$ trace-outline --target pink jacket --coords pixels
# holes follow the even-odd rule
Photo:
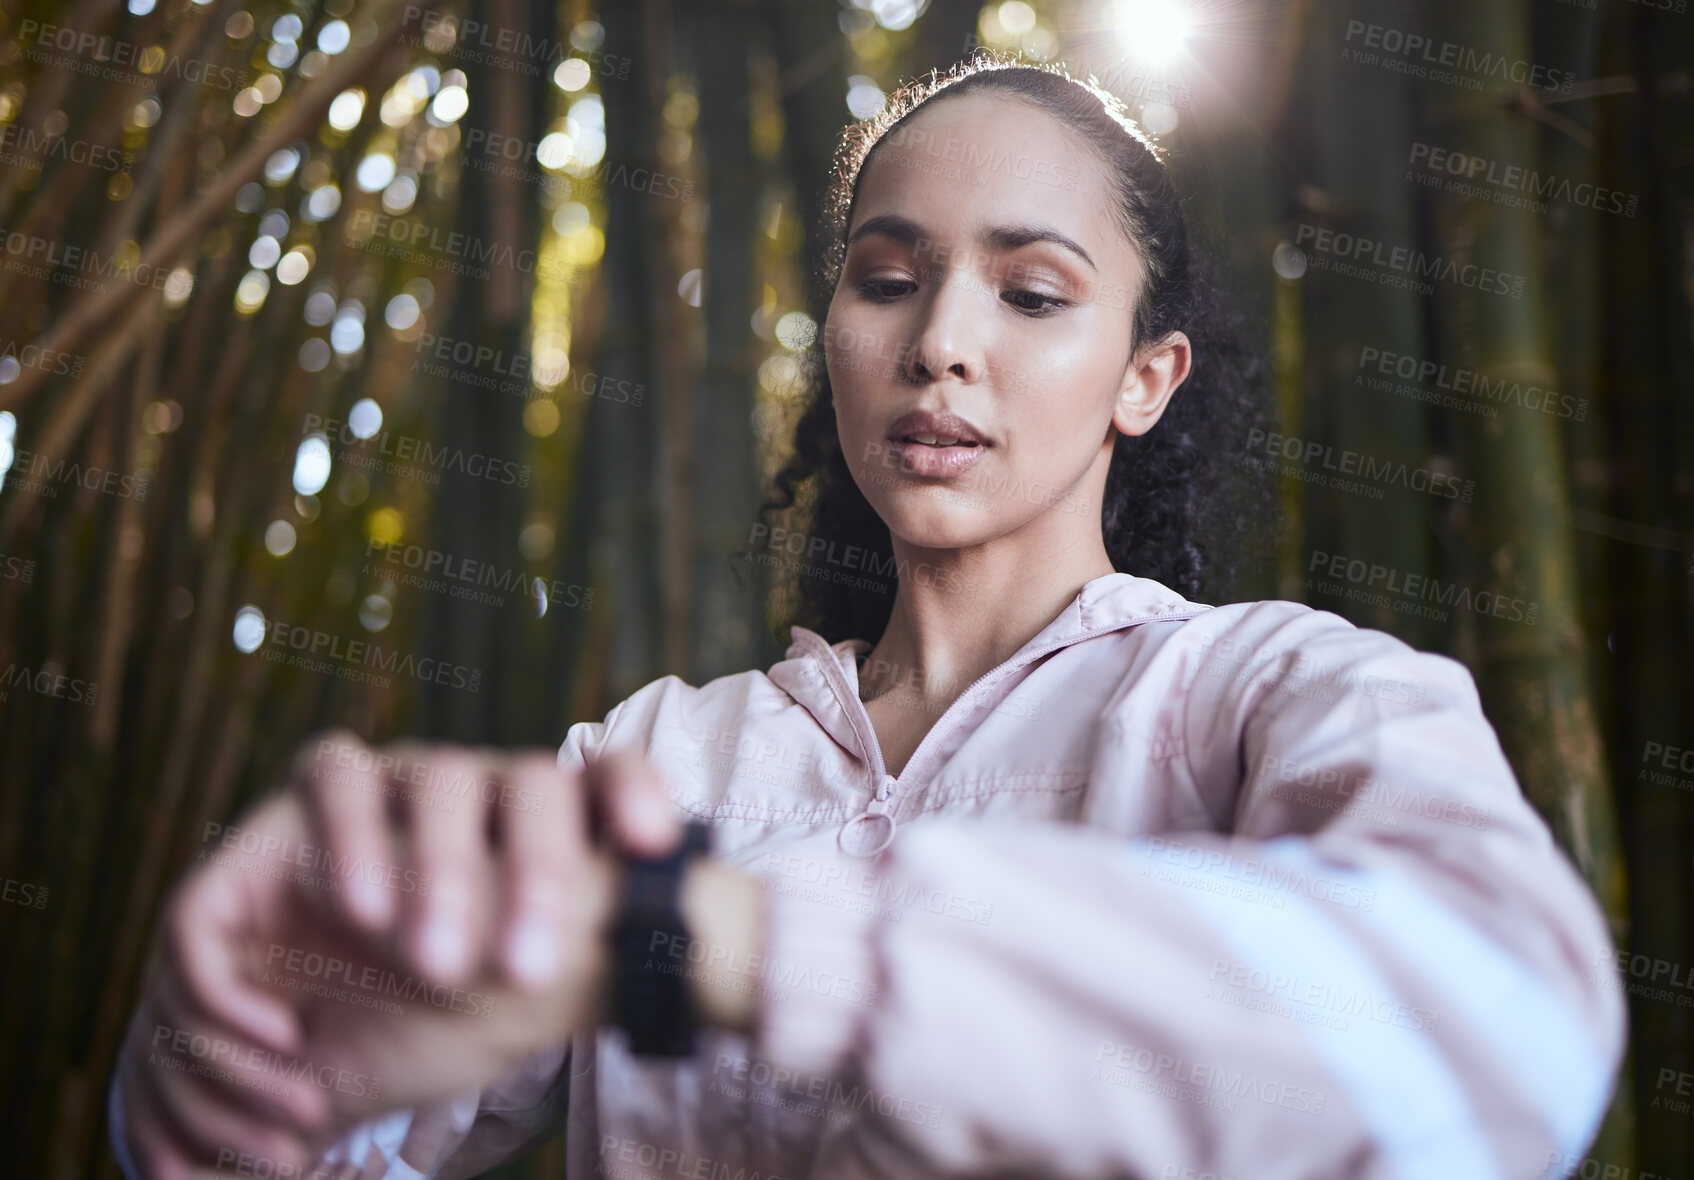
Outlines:
[[[1273,601],[1208,608],[1149,580],[1116,573],[1091,581],[1056,619],[942,713],[899,777],[889,776],[857,692],[859,639],[834,645],[798,626],[782,663],[692,687],[670,675],[641,688],[601,721],[573,724],[559,755],[571,767],[615,747],[642,751],[660,767],[681,809],[712,823],[717,854],[764,876],[770,905],[766,955],[755,965],[759,1016],[754,1036],[711,1032],[684,1065],[633,1060],[616,1032],[588,1032],[486,1092],[362,1126],[332,1153],[375,1177],[467,1177],[564,1129],[569,1176],[631,1180],[975,1176],[1499,1180],[1566,1175],[1597,1132],[1625,1043],[1625,1017],[1603,914],[1521,793],[1463,665],[1302,605]],[[872,857],[845,855],[838,836],[857,820],[851,839],[888,845]]]

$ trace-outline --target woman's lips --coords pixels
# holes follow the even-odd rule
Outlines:
[[[959,475],[979,462],[989,449],[986,445],[957,443],[952,445],[936,445],[893,438],[887,445],[904,473],[925,478],[951,478]]]

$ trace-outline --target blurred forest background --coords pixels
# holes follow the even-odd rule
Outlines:
[[[1633,1053],[1593,1159],[1662,1175],[1694,1174],[1694,1121],[1662,1073],[1694,1069],[1694,693],[1690,675],[1694,524],[1694,16],[1680,0],[1377,0],[606,0],[393,3],[389,0],[0,0],[0,878],[4,1173],[53,1178],[116,1176],[105,1146],[103,1094],[161,895],[193,857],[202,830],[266,789],[299,739],[331,721],[363,732],[542,746],[666,672],[699,681],[781,658],[770,570],[745,559],[762,481],[780,459],[817,329],[811,237],[837,134],[903,80],[987,46],[1092,72],[1171,148],[1181,185],[1261,331],[1280,417],[1301,458],[1275,461],[1289,524],[1255,584],[1217,588],[1213,600],[1281,596],[1310,602],[1468,664],[1528,794],[1604,902],[1631,963]],[[1344,449],[1435,473],[1463,496],[1387,484],[1366,492],[1324,485]],[[1437,275],[1425,290],[1397,285],[1396,248],[1501,273],[1505,288]],[[1462,49],[1445,73],[1404,49],[1406,34]],[[562,1176],[557,1142],[505,1176]],[[1409,577],[1465,591],[1436,610]],[[278,661],[304,642],[322,664]],[[1542,68],[1493,70],[1480,55]]]

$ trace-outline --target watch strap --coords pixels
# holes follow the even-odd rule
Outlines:
[[[681,877],[688,860],[709,850],[709,827],[691,821],[677,850],[658,858],[625,858],[620,909],[611,934],[617,964],[614,1022],[625,1031],[632,1054],[653,1057],[681,1057],[693,1054],[699,1022],[688,977],[691,936],[680,909]]]

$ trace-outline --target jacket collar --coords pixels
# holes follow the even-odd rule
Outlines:
[[[1187,618],[1213,608],[1192,602],[1156,581],[1117,572],[1088,581],[1065,609],[989,675],[1008,673],[1031,660],[1089,638],[1145,622]],[[810,712],[838,744],[868,760],[868,736],[858,733],[863,707],[849,708],[848,701],[858,702],[858,658],[872,649],[872,642],[858,637],[831,644],[816,632],[798,625],[791,627],[791,642],[784,659],[770,668],[768,678]]]

